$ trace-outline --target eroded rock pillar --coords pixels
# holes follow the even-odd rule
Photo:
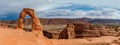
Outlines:
[[[61,32],[60,32],[58,40],[59,39],[71,39],[75,38],[74,25],[72,24],[68,24],[65,29]]]

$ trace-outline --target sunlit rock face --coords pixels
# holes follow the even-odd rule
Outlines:
[[[23,20],[26,15],[29,15],[31,17],[32,21],[32,30],[42,30],[42,28],[41,24],[39,20],[35,14],[34,10],[30,8],[24,8],[21,12],[19,17],[18,24],[17,28],[22,28],[23,30],[24,25],[23,24]]]
[[[65,29],[61,32],[60,31],[59,39],[71,39],[75,38],[74,25],[72,24],[68,24]]]
[[[28,15],[31,17],[32,21],[32,31],[35,35],[40,37],[41,39],[44,38],[42,30],[41,22],[40,24],[39,18],[37,18],[37,16],[35,14],[34,9],[29,8],[25,8],[21,11],[18,21],[17,29],[23,29],[24,28],[23,21],[23,20],[27,14]]]

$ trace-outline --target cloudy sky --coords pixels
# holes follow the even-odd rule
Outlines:
[[[24,8],[31,8],[35,9],[36,13],[37,16],[41,18],[80,18],[84,17],[91,18],[95,18],[110,19],[120,19],[120,7],[119,3],[120,5],[120,0],[0,0],[0,20],[16,20],[18,18],[20,11]],[[26,17],[28,17],[27,15]]]

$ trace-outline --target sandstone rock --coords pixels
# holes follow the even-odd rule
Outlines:
[[[37,19],[37,15],[36,17],[34,10],[30,8],[24,8],[21,12],[18,20],[18,24],[17,29],[23,29],[24,28],[23,21],[24,17],[27,15],[29,15],[31,17],[32,21],[32,32],[37,36],[41,38],[39,39],[44,39],[44,36],[43,35],[41,23],[40,22],[38,17]]]
[[[27,15],[29,15],[32,19],[32,30],[42,30],[42,27],[39,20],[35,14],[34,10],[29,8],[24,8],[21,12],[19,17],[18,24],[17,28],[19,28],[23,29],[24,28],[23,21],[24,17]]]
[[[89,30],[89,24],[81,23],[82,24],[77,23],[73,23],[75,27],[74,30],[75,30],[75,34],[77,34],[81,35],[83,33],[87,33],[83,31],[88,30]]]
[[[79,30],[77,31],[84,30],[88,30],[89,28],[89,24],[84,24],[86,23],[80,24],[79,24],[75,23],[77,24],[73,23],[74,27],[75,25],[75,30]]]
[[[54,38],[53,37],[52,33],[48,32],[43,30],[43,35],[50,39]]]
[[[44,36],[50,39],[54,38],[53,37],[52,33],[44,30],[42,31]],[[27,28],[24,28],[24,31],[29,32],[33,31],[32,30]]]
[[[83,20],[83,18],[73,19],[60,18],[49,18],[51,19],[45,18],[39,18],[41,22],[42,25],[65,25],[69,23],[90,23],[86,20]],[[8,20],[10,21],[6,20],[8,21],[4,20],[1,21],[0,19],[0,23],[11,24],[17,24],[18,21],[16,20]],[[30,18],[25,19],[23,22],[26,26],[27,25],[29,24],[29,25],[33,23],[31,21],[33,20]]]
[[[72,24],[68,24],[66,28],[61,32],[60,31],[59,39],[71,39],[75,38],[74,25]]]

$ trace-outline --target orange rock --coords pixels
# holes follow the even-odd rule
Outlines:
[[[32,29],[33,33],[39,37],[41,38],[39,39],[43,39],[45,37],[43,35],[41,23],[40,22],[38,17],[37,19],[37,15],[36,17],[34,10],[30,8],[24,8],[21,12],[19,17],[17,29],[23,29],[24,28],[23,21],[24,17],[27,15],[29,15],[31,17],[32,21]]]
[[[24,17],[27,15],[29,15],[32,19],[32,30],[42,30],[42,28],[41,24],[39,20],[35,14],[34,10],[30,8],[24,8],[21,12],[19,17],[18,24],[17,28],[23,29],[24,28],[23,21]]]
[[[61,32],[60,31],[59,39],[71,39],[75,38],[74,25],[72,24],[68,24],[66,28]]]
[[[89,29],[89,25],[87,24],[74,24],[75,28],[75,30],[85,30]]]
[[[66,28],[61,32],[60,31],[59,39],[71,39],[75,38],[76,34],[75,36],[76,33],[81,33],[81,31],[88,30],[89,30],[89,24],[87,24],[81,23],[83,24],[75,23],[72,23],[68,24]]]

